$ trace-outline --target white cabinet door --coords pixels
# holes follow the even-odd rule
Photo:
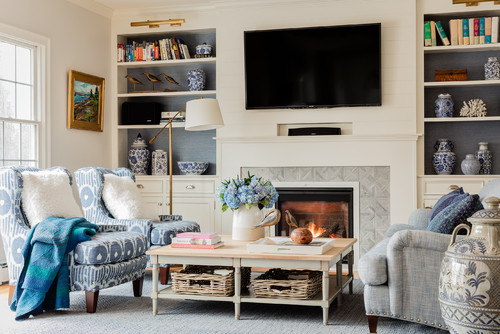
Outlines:
[[[163,196],[146,196],[142,195],[147,210],[149,214],[147,218],[155,218],[155,220],[158,220],[158,215],[168,214],[167,213],[168,209],[167,203],[165,203]]]
[[[191,220],[197,222],[200,226],[202,232],[215,232],[214,220],[214,207],[215,203],[213,198],[176,198],[174,195],[173,208],[173,214],[178,214],[183,216],[183,220]]]

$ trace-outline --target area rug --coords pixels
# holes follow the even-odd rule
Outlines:
[[[288,334],[329,333],[350,334],[369,333],[363,302],[363,285],[359,280],[355,280],[353,296],[347,293],[348,289],[344,290],[343,306],[338,307],[335,300],[330,307],[328,326],[322,324],[322,309],[318,307],[245,303],[241,305],[241,320],[234,320],[234,305],[229,302],[197,301],[188,301],[159,299],[159,315],[153,316],[150,295],[152,285],[151,276],[147,275],[144,282],[143,297],[133,298],[132,283],[129,283],[100,291],[97,313],[93,314],[86,313],[84,292],[74,292],[70,293],[71,309],[50,312],[19,322],[14,321],[14,313],[8,308],[5,294],[0,300],[0,333],[101,333],[105,334],[114,333],[245,333]],[[379,318],[378,333],[383,334],[415,333],[444,334],[446,331],[404,321],[385,318]]]

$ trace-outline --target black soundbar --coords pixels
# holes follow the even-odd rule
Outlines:
[[[305,128],[293,128],[288,129],[288,136],[303,136],[324,135],[341,135],[341,128],[329,127],[307,127]]]

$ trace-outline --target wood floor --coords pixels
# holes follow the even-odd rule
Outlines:
[[[7,294],[8,294],[9,289],[9,285],[7,284],[2,284],[4,285],[0,285],[0,295]]]

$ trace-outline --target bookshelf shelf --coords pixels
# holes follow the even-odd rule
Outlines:
[[[138,129],[159,129],[164,127],[164,124],[159,123],[161,124],[149,125],[118,125],[118,130]],[[175,128],[182,128],[185,126],[185,122],[172,122],[172,127]]]
[[[427,123],[442,123],[451,122],[449,123],[458,122],[483,122],[496,121],[500,121],[500,116],[493,116],[487,117],[489,116],[485,117],[450,117],[448,118],[444,117],[438,118],[434,117],[434,118],[430,117],[424,118],[424,122]]]
[[[121,98],[140,97],[165,97],[188,96],[198,97],[200,96],[213,95],[217,94],[215,90],[206,90],[202,91],[189,91],[167,92],[149,92],[141,93],[143,92],[127,93],[117,94],[117,97]]]
[[[216,57],[212,57],[210,58],[197,58],[174,60],[168,60],[146,61],[124,62],[118,62],[117,65],[120,68],[139,68],[154,67],[177,66],[183,66],[195,64],[216,64]]]
[[[499,86],[500,84],[500,80],[470,80],[466,81],[452,81],[430,82],[424,82],[424,87],[459,87],[482,86]]]
[[[500,43],[493,44],[489,44],[469,45],[460,45],[438,46],[424,47],[424,54],[439,53],[463,52],[491,51],[500,50]]]

